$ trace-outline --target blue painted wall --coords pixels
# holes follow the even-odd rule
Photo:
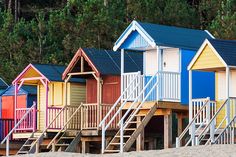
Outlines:
[[[193,98],[199,98],[210,97],[212,101],[213,100],[215,99],[215,74],[212,72],[205,72],[193,71],[192,78],[193,78],[192,82],[193,82],[192,86],[193,90],[193,95],[192,93]],[[182,49],[181,52],[182,55],[181,56],[182,65],[181,70],[182,71],[181,76],[181,103],[185,105],[188,105],[189,99],[189,86],[188,88],[189,81],[188,72],[187,68],[189,64],[194,56],[196,52],[194,51]]]

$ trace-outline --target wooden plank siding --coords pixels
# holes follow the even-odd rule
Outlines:
[[[86,103],[97,103],[97,83],[96,79],[92,78],[94,79],[87,79],[86,82]]]
[[[46,98],[45,91],[46,91],[44,86],[41,84],[39,84],[38,87],[38,97],[37,101],[38,99],[37,107],[38,111],[37,118],[37,122],[38,126],[36,127],[40,130],[43,130],[45,127],[45,123],[46,119],[45,119],[46,103]],[[50,92],[50,87],[49,90]],[[49,96],[50,98],[50,93]]]
[[[103,77],[102,94],[102,103],[105,104],[111,104],[113,105],[120,96],[121,85],[120,82],[120,76],[106,76],[104,77]]]
[[[69,101],[68,105],[74,105],[72,106],[78,105],[78,107],[81,103],[81,102],[85,103],[86,101],[86,89],[85,85],[78,84],[74,83],[69,83],[70,88],[69,88],[68,92],[69,92],[71,93],[68,93],[70,102]]]
[[[223,63],[222,63],[218,57],[209,46],[210,45],[206,45],[202,52],[192,67],[192,70],[204,69],[217,68],[221,67],[225,67]]]
[[[51,107],[53,106],[62,108],[65,104],[65,86],[64,82],[50,82],[48,86],[49,86],[48,97],[48,106]],[[79,105],[82,103],[80,102],[85,102],[86,98],[86,90],[85,85],[80,84],[76,83],[68,83],[67,86],[67,105]],[[41,84],[39,84],[38,87],[38,114],[37,118],[38,122],[37,121],[39,130],[43,130],[45,126],[46,120],[45,116],[46,108],[46,102],[45,87]]]

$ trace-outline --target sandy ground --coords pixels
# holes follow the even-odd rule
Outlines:
[[[87,154],[84,155],[76,153],[66,153],[62,152],[50,153],[41,153],[34,155],[22,155],[21,157],[35,156],[38,157],[124,157],[122,156],[129,157],[236,157],[236,145],[214,145],[210,146],[200,146],[192,147],[180,148],[176,149],[176,148],[161,150],[144,151],[140,152],[131,152],[120,154],[107,154],[103,155]]]

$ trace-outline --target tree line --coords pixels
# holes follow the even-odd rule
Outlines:
[[[133,19],[144,22],[178,26],[199,29],[208,29],[212,34],[218,38],[229,39],[235,39],[236,35],[236,0],[23,0],[0,0],[0,57],[1,61],[0,68],[0,76],[10,83],[25,66],[30,63],[46,63],[66,65],[71,59],[73,55],[79,47],[92,47],[106,49],[111,49],[115,41]]]

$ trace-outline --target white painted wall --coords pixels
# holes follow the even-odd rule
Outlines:
[[[225,71],[223,72],[217,72],[218,77],[217,82],[217,88],[218,86],[217,92],[218,100],[225,100],[226,98],[226,76]],[[230,83],[229,81],[230,89],[230,97],[236,97],[236,89],[235,91],[236,83],[236,71],[230,71]]]
[[[157,50],[155,49],[153,50],[149,50],[144,52],[144,74],[147,75],[154,75],[157,71],[158,67],[157,56]]]
[[[179,72],[180,70],[180,50],[177,48],[166,48],[168,49],[163,49],[162,62],[162,66],[161,64],[163,71],[175,72]]]

